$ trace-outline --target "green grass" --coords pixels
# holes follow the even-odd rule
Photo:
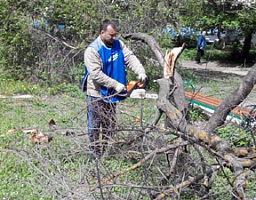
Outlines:
[[[40,90],[40,89],[38,86],[34,85],[32,85],[24,81],[15,80],[8,78],[9,79],[1,78],[0,79],[0,87],[1,95],[5,95],[22,94],[39,94]]]
[[[40,182],[36,182],[42,179],[42,174],[38,170],[30,164],[39,162],[40,158],[37,153],[37,146],[34,146],[29,140],[30,135],[24,134],[21,130],[24,128],[34,127],[43,132],[49,131],[48,122],[49,119],[54,119],[61,130],[68,127],[85,128],[85,113],[81,112],[84,105],[84,96],[76,86],[70,85],[64,85],[54,88],[41,87],[24,81],[17,81],[10,78],[5,78],[1,75],[0,80],[0,87],[1,95],[5,95],[9,96],[21,94],[28,94],[33,95],[33,98],[24,99],[0,98],[0,108],[1,112],[0,117],[1,124],[0,129],[0,199],[26,199],[30,200],[37,199],[52,199],[52,196],[48,194],[40,188]],[[63,149],[64,142],[62,137],[55,136],[55,142],[50,143],[55,151]],[[12,129],[17,129],[13,134],[5,134]],[[75,125],[78,120],[73,118],[78,115],[81,120]],[[64,149],[72,149],[70,143]],[[54,96],[51,94],[63,93],[63,95]],[[58,141],[63,141],[60,143],[54,143]],[[45,95],[52,95],[51,98]],[[48,166],[55,166],[53,163]],[[37,155],[33,159],[33,154]],[[50,168],[46,171],[49,173]],[[76,168],[73,165],[72,169]]]
[[[216,81],[212,80],[206,81],[205,80],[204,85],[202,89],[207,88],[207,90],[205,90],[204,94],[215,97],[215,98],[222,99],[229,95],[230,94],[238,87],[239,82],[237,79],[236,81],[231,79],[232,78],[227,78],[227,79],[220,81]],[[223,87],[224,86],[226,87]]]
[[[73,192],[74,198],[79,189],[86,192],[87,187],[97,185],[97,170],[94,163],[88,158],[88,150],[86,130],[86,109],[83,108],[85,104],[84,99],[84,95],[79,88],[71,84],[65,84],[50,88],[38,86],[24,81],[17,81],[1,76],[0,89],[2,95],[23,94],[32,94],[35,98],[27,99],[14,99],[8,98],[0,99],[0,119],[1,123],[0,130],[0,199],[26,199],[30,200],[39,199],[60,199],[59,193],[67,195],[72,195],[66,192]],[[129,167],[140,160],[143,156],[141,153],[162,147],[175,138],[172,134],[166,136],[160,132],[152,132],[140,141],[143,145],[144,140],[152,142],[148,146],[138,145],[141,143],[121,144],[114,149],[115,157],[110,157],[99,164],[100,178],[108,177],[112,173],[122,170]],[[125,198],[128,192],[132,190],[131,194],[137,197],[142,192],[141,199],[149,199],[141,190],[131,189],[125,185],[126,181],[135,185],[158,185],[162,175],[162,173],[166,173],[167,167],[166,155],[155,155],[149,163],[145,164],[142,168],[131,171],[115,179],[117,181],[110,184],[106,184],[106,188],[110,187],[110,191]],[[136,130],[140,128],[140,122],[136,122],[137,115],[142,118],[144,128],[154,119],[156,110],[156,104],[155,100],[145,99],[146,100],[128,99],[126,101],[119,103],[117,113],[118,119],[117,124],[122,128],[128,129],[118,132],[117,137],[126,141],[131,138],[142,132]],[[47,145],[40,145],[34,144],[29,141],[30,134],[24,134],[21,130],[21,128],[34,127],[43,132],[48,132],[53,135],[53,140]],[[243,140],[244,133],[239,129],[223,129],[218,131],[221,136],[233,145],[243,146]],[[61,133],[67,130],[72,130],[82,136],[65,136],[51,131],[48,126],[48,119],[54,119]],[[183,73],[184,77],[194,83],[204,84],[213,89],[209,93],[215,94],[219,91],[215,88],[222,86],[214,82],[205,83],[187,73]],[[222,189],[223,184],[227,184],[223,175],[219,173],[219,178],[211,190],[214,193]],[[205,117],[200,110],[194,109],[189,113],[192,120],[201,120]],[[246,190],[248,196],[253,196],[255,189],[253,182],[255,178],[248,179],[249,190]],[[163,130],[164,117],[163,115],[156,127]],[[190,193],[183,193],[184,198],[189,197],[192,199],[196,199],[195,195]],[[230,194],[219,194],[216,199],[222,199]],[[17,129],[17,131],[11,134],[5,134],[9,129]],[[168,185],[175,184],[176,177],[172,177]],[[128,151],[132,151],[134,156],[130,157],[127,156]],[[93,193],[101,199],[99,191]],[[191,171],[185,173],[186,177]],[[197,156],[193,155],[196,161]],[[187,162],[185,166],[190,166]],[[140,115],[142,110],[143,116]]]
[[[248,137],[248,135],[249,133],[245,131],[245,130],[240,127],[235,127],[231,125],[228,125],[224,127],[221,127],[216,130],[218,135],[222,138],[226,140],[230,145],[230,146],[235,147],[242,147],[251,146],[253,142],[251,137]]]

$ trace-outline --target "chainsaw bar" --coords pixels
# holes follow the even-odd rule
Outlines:
[[[152,93],[146,93],[146,90],[144,89],[136,89],[132,91],[129,97],[131,98],[142,99],[158,99],[158,94]]]

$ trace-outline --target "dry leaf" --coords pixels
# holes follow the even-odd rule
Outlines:
[[[36,133],[39,131],[35,128],[23,128],[22,131],[24,134],[29,134]]]
[[[39,134],[33,133],[32,134],[29,139],[31,141],[37,144],[44,144],[49,142],[49,136],[47,134],[40,132]]]
[[[137,116],[135,120],[136,122],[140,122],[140,116]]]
[[[11,129],[6,132],[6,134],[12,134],[18,130],[14,128],[15,129]]]

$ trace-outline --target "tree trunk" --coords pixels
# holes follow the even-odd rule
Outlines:
[[[214,130],[223,124],[227,116],[232,109],[238,105],[248,96],[256,82],[256,63],[245,77],[237,89],[230,95],[224,99],[208,122],[206,129],[195,127],[188,123],[183,113],[186,107],[184,99],[184,90],[181,78],[175,70],[176,75],[174,81],[170,78],[166,78],[158,79],[157,82],[159,86],[158,101],[157,99],[158,117],[161,113],[165,113],[171,125],[171,129],[166,131],[172,134],[176,134],[186,140],[192,140],[200,143],[200,146],[204,146],[206,150],[211,152],[217,159],[221,159],[226,166],[230,168],[233,173],[234,171],[235,178],[233,182],[233,199],[245,199],[244,193],[246,176],[244,169],[247,168],[256,169],[256,164],[255,155],[249,158],[239,158],[236,153],[236,149],[232,149],[225,140],[222,139],[214,133]],[[137,40],[141,40],[147,43],[155,54],[160,64],[164,69],[164,63],[161,55],[163,55],[159,47],[152,37],[140,33],[138,34],[129,34],[128,38],[132,38]],[[172,98],[169,97],[171,93]],[[159,120],[153,120],[156,122]]]
[[[251,47],[252,31],[246,35],[244,41],[243,49],[242,50],[243,52],[242,53],[244,62],[244,66],[245,65],[248,58],[249,52]]]

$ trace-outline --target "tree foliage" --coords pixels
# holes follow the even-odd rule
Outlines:
[[[114,20],[118,23],[120,33],[130,33],[141,32],[148,33],[158,38],[158,34],[167,23],[172,24],[176,30],[183,26],[191,26],[197,29],[200,29],[217,26],[225,26],[240,27],[245,34],[250,34],[255,28],[255,10],[241,2],[231,1],[178,1],[163,0],[159,1],[147,0],[116,0],[98,1],[64,0],[44,1],[40,0],[26,1],[0,0],[1,6],[0,16],[1,32],[0,31],[1,51],[1,68],[10,72],[15,79],[30,79],[34,81],[45,82],[49,84],[61,83],[63,79],[69,82],[78,82],[82,74],[83,57],[82,53],[87,44],[97,36],[99,28],[99,24],[102,19],[107,18]],[[151,56],[146,54],[145,47],[140,48],[140,45],[133,46],[145,65],[147,58]],[[247,50],[251,47],[246,46],[243,50]],[[49,73],[59,72],[53,76]]]

